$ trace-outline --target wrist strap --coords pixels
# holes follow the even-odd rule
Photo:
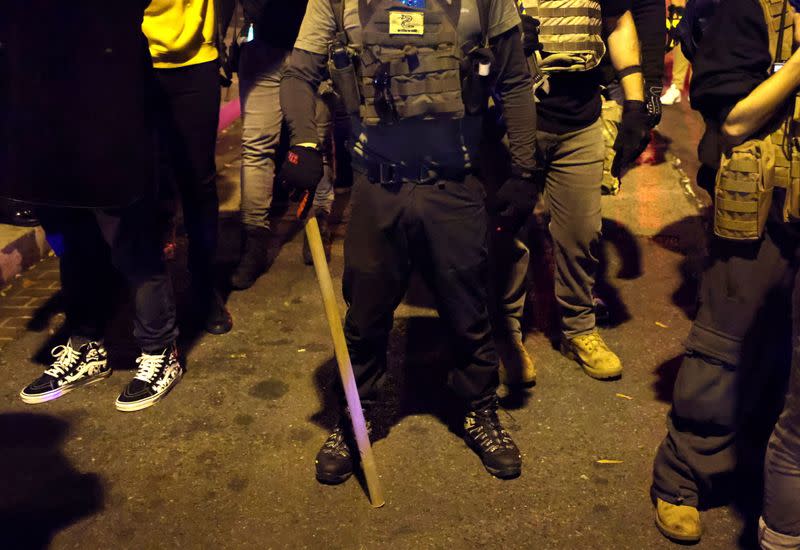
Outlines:
[[[618,78],[621,80],[627,76],[637,73],[642,73],[642,69],[641,65],[632,65],[625,68],[619,71],[618,72]]]

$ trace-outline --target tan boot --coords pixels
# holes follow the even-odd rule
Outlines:
[[[500,356],[500,382],[508,386],[531,386],[535,384],[536,380],[536,368],[533,360],[528,353],[524,345],[520,340],[512,339],[506,343],[498,344],[498,352]]]
[[[699,512],[697,508],[691,506],[681,505],[675,505],[667,502],[660,499],[656,499],[656,508],[655,521],[656,525],[663,535],[672,540],[682,542],[697,542],[701,539],[702,533],[702,527]]]
[[[597,379],[609,379],[621,376],[622,370],[622,364],[618,356],[613,352],[609,348],[597,331],[567,339],[563,338],[561,344],[561,353],[567,357],[576,361],[588,376]]]

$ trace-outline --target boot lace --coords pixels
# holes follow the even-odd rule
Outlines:
[[[593,353],[599,349],[601,349],[604,347],[604,343],[599,334],[595,332],[587,335],[582,338],[582,343],[585,348],[589,353]]]
[[[465,424],[465,429],[475,442],[479,444],[484,451],[491,453],[501,450],[513,449],[515,445],[510,435],[501,424],[495,410],[481,410],[469,414]]]
[[[57,378],[63,376],[76,365],[80,357],[80,351],[72,347],[70,340],[67,344],[54,347],[51,351],[51,355],[56,359],[51,366],[44,373]]]
[[[322,448],[329,454],[337,454],[344,457],[349,456],[349,448],[345,439],[343,427],[339,426],[329,435]]]
[[[159,373],[163,365],[165,359],[166,351],[158,355],[154,355],[143,353],[136,359],[136,363],[139,365],[135,379],[151,384]]]

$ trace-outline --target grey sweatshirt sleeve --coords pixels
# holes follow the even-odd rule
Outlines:
[[[535,154],[536,140],[536,110],[532,88],[532,80],[522,46],[520,30],[517,26],[490,40],[498,72],[495,90],[502,103],[503,114],[507,129],[513,166],[528,171],[533,170],[536,166]]]
[[[281,82],[280,91],[281,108],[290,130],[290,144],[295,145],[299,143],[318,143],[318,137],[315,118],[315,106],[317,90],[320,84],[327,76],[327,56],[295,48],[291,55],[289,65]]]

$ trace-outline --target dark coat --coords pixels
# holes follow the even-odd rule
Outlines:
[[[146,40],[141,31],[142,16],[148,0],[77,0],[69,2],[46,0],[0,0],[0,196],[56,206],[103,207],[126,206],[154,189],[153,133],[150,104],[152,69]]]

